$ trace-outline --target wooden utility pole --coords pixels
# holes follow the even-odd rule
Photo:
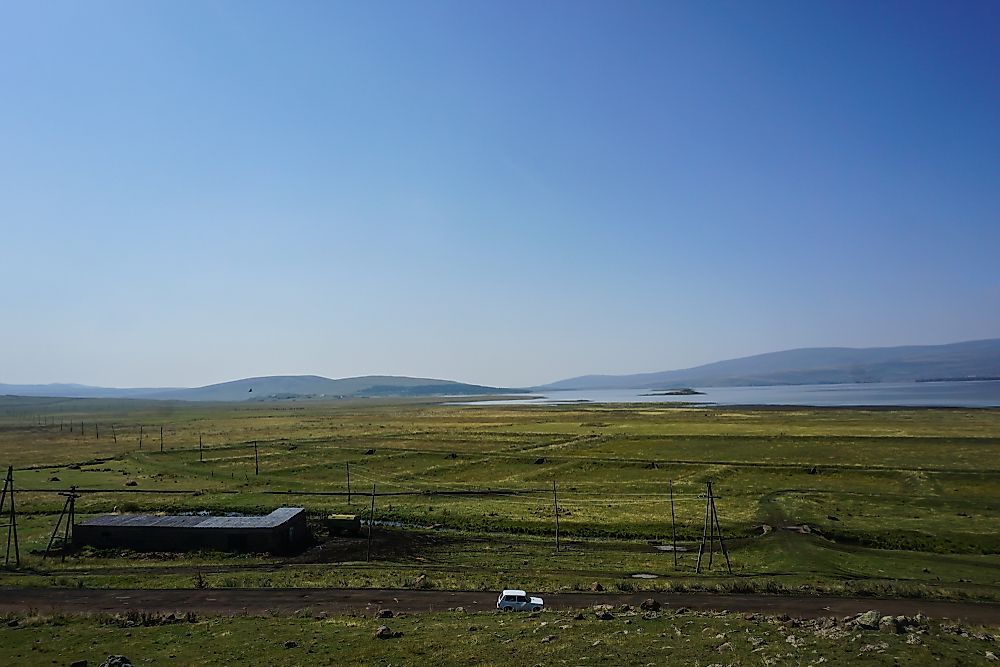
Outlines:
[[[59,529],[64,517],[66,518],[64,533],[61,539],[61,550],[62,555],[61,559],[64,563],[67,546],[71,544],[75,525],[75,500],[78,496],[75,491],[76,486],[71,486],[70,492],[58,494],[67,498],[42,559],[47,558],[56,540]]]
[[[259,475],[259,461],[258,446],[257,441],[254,441],[255,466],[255,475]]]
[[[556,552],[560,551],[559,521],[559,511],[557,497],[556,481],[553,479],[553,499],[554,507],[555,529]]]
[[[348,504],[351,505],[351,494],[350,473],[349,462],[346,463],[347,484]]]
[[[12,540],[14,547],[16,567],[20,567],[19,546],[17,532],[15,502],[13,480],[13,467],[9,465],[2,492],[0,492],[0,516],[4,516],[3,509],[9,494],[10,503],[9,509],[5,517],[8,522],[2,526],[7,528],[7,535],[5,557],[4,565],[8,565],[10,560],[10,551]]]
[[[371,502],[370,519],[369,517],[368,544],[366,560],[370,562],[372,542],[372,534],[374,517],[375,501],[376,496],[375,491],[375,484],[373,483]]]
[[[199,434],[199,461],[203,463],[203,449],[202,436],[203,435]]]
[[[99,440],[99,424],[95,422],[95,439]]]
[[[139,450],[142,450],[143,434],[143,425],[140,425],[139,442],[139,447],[138,445]]]
[[[160,450],[161,454],[164,450],[163,433],[163,426],[161,425],[159,429],[160,433]]]
[[[706,503],[703,536],[702,540],[699,546],[699,554],[696,569],[696,573],[700,574],[700,570],[705,543],[707,539],[709,525],[711,501],[710,492],[706,496]],[[710,480],[708,483],[708,489],[712,488]]]
[[[697,572],[700,573],[701,561],[706,539],[708,539],[710,549],[709,570],[712,566],[714,551],[714,540],[716,533],[718,533],[720,544],[720,548],[726,560],[728,572],[732,574],[731,564],[728,556],[728,552],[723,542],[721,527],[719,523],[714,494],[711,479],[707,483],[705,527],[701,544],[699,548],[699,555],[697,568]]]
[[[114,444],[117,444],[117,440],[115,427],[113,423],[112,422],[111,429],[112,427],[112,432]]]
[[[672,479],[669,483],[671,513],[672,537],[672,547],[674,564],[675,570],[677,567],[677,553],[676,530],[675,511],[672,484]]]

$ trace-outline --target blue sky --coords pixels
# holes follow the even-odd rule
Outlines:
[[[191,386],[255,375],[312,373],[335,377],[377,373],[441,377],[488,384],[529,385],[580,374],[655,371],[787,348],[941,343],[1000,336],[1000,4],[993,2],[151,2],[4,2],[0,15],[0,382],[75,382],[119,386]]]

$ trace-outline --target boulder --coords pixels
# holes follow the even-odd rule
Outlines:
[[[101,665],[100,667],[134,667],[133,663],[127,657],[120,655],[110,655]]]
[[[614,616],[611,612],[607,610],[603,610],[596,613],[597,620],[613,620]]]
[[[375,618],[381,619],[384,618],[393,618],[393,612],[388,609],[380,609],[375,613]]]
[[[380,625],[374,633],[374,638],[379,639],[389,639],[393,637],[393,633],[389,627],[385,625]]]
[[[877,630],[879,627],[881,616],[880,612],[872,609],[857,616],[854,622],[856,625],[864,629]]]
[[[644,611],[657,611],[661,609],[661,604],[656,600],[652,598],[648,598],[640,604],[640,608]]]
[[[294,648],[298,646],[297,642],[293,640],[288,640],[284,642],[284,647],[287,649]]]

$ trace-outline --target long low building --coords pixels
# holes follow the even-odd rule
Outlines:
[[[112,514],[99,516],[77,524],[73,533],[75,546],[89,545],[100,548],[124,548],[139,551],[179,551],[202,550],[285,553],[299,551],[309,543],[305,508],[281,507],[265,516],[174,516],[131,514]]]

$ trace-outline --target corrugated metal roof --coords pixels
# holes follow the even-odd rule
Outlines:
[[[304,508],[281,507],[264,516],[243,516],[229,517],[207,516],[165,516],[134,514],[117,514],[103,515],[84,521],[79,525],[94,526],[108,526],[174,528],[276,528],[304,511]]]

